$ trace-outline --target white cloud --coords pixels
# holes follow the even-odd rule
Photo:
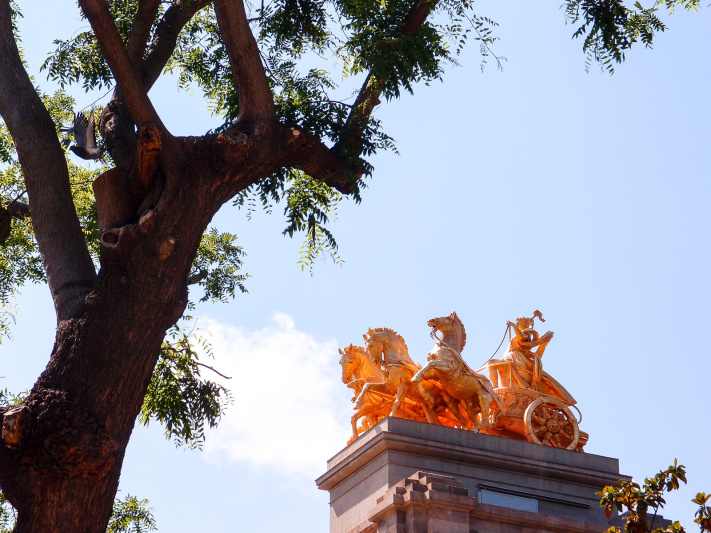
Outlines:
[[[292,318],[282,313],[275,313],[272,324],[263,329],[252,331],[228,325],[212,319],[200,319],[200,326],[210,332],[209,338],[216,358],[215,365],[222,373],[233,377],[224,383],[232,392],[234,401],[216,429],[208,433],[204,449],[207,459],[214,462],[231,461],[247,461],[256,466],[272,466],[285,475],[304,474],[313,479],[325,471],[326,460],[345,446],[349,433],[349,413],[335,400],[341,388],[338,348],[335,340],[320,342],[311,334],[297,330]]]

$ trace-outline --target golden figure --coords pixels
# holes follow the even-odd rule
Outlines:
[[[491,360],[488,364],[489,375],[494,388],[498,388],[501,380],[501,387],[510,387],[514,386],[531,389],[556,398],[569,405],[577,403],[569,392],[547,373],[542,370],[541,358],[548,344],[553,337],[553,332],[549,331],[541,336],[533,329],[534,320],[537,316],[541,322],[545,322],[540,311],[536,310],[531,318],[523,317],[518,317],[515,324],[508,320],[507,325],[516,333],[511,339],[507,352],[501,360]]]

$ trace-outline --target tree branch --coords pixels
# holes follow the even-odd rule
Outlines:
[[[24,219],[31,216],[31,210],[29,205],[24,203],[17,200],[15,200],[8,204],[7,209],[8,213],[12,216],[19,219]]]
[[[215,0],[214,4],[217,20],[230,61],[238,96],[240,120],[244,117],[270,119],[276,117],[273,98],[259,52],[258,47],[248,23],[244,6],[243,0]]]
[[[33,226],[53,298],[58,321],[76,317],[81,310],[85,296],[93,289],[96,277],[92,260],[86,247],[72,199],[67,164],[51,117],[43,104],[23,66],[13,34],[9,0],[0,0],[0,108],[0,112],[13,138],[24,177],[33,216]]]
[[[159,4],[159,0],[143,0],[139,9],[144,8],[137,16],[129,38],[129,56],[135,65],[142,64],[141,76],[144,89],[147,93],[159,77],[173,52],[180,32],[190,19],[201,9],[210,4],[212,0],[176,0],[167,10],[158,24],[149,48],[142,60],[144,47],[150,32],[151,24],[155,17],[153,6]],[[120,92],[116,90],[110,102],[105,108],[99,123],[101,133],[117,166],[130,170],[136,152],[135,125]]]
[[[185,26],[196,13],[211,3],[213,0],[177,0],[168,9],[163,16],[156,29],[152,42],[146,55],[142,70],[142,78],[144,86],[147,91],[153,86],[167,63],[175,48],[179,34]]]
[[[142,82],[114,23],[107,4],[105,0],[78,0],[81,8],[91,25],[101,50],[117,82],[118,89],[130,112],[135,124],[139,125],[150,122],[154,123],[162,129],[165,129],[147,94]]]
[[[286,149],[282,151],[283,165],[301,170],[310,176],[320,180],[344,194],[353,194],[353,174],[358,175],[357,170],[348,166],[346,162],[324,144],[319,137],[300,128],[282,126],[282,135],[285,140]]]
[[[196,363],[196,364],[203,367],[213,371],[214,372],[225,379],[229,380],[233,378],[231,377],[227,376],[218,371],[212,367],[203,363],[197,362]]]
[[[138,9],[129,35],[127,48],[130,59],[137,64],[142,61],[147,42],[150,35],[151,27],[160,6],[160,0],[140,0]]]
[[[385,75],[377,76],[371,73],[367,77],[358,95],[349,115],[342,135],[333,148],[334,152],[347,159],[358,157],[362,151],[362,136],[366,128],[368,120],[374,109],[380,102],[379,98],[384,86]],[[415,0],[413,6],[403,20],[402,25],[402,32],[409,37],[415,34],[425,22],[430,13],[434,10],[439,0]]]

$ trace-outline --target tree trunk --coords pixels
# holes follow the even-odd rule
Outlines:
[[[202,235],[219,203],[210,191],[196,185],[194,169],[182,166],[178,175],[173,168],[172,179],[178,186],[146,209],[139,221],[103,231],[101,238],[102,267],[94,290],[87,296],[80,316],[60,322],[50,362],[21,407],[4,410],[3,439],[5,446],[0,446],[0,478],[4,492],[18,512],[17,533],[78,532],[104,532],[111,512],[125,450],[155,365],[166,330],[180,318],[187,303],[187,281],[191,265]],[[166,183],[165,173],[158,173],[158,181]]]

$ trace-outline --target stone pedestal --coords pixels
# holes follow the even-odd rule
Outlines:
[[[354,442],[328,461],[328,470],[316,481],[319,488],[330,492],[331,533],[475,533],[604,532],[609,526],[595,492],[628,476],[620,476],[618,459],[576,452],[396,418],[385,418]]]

